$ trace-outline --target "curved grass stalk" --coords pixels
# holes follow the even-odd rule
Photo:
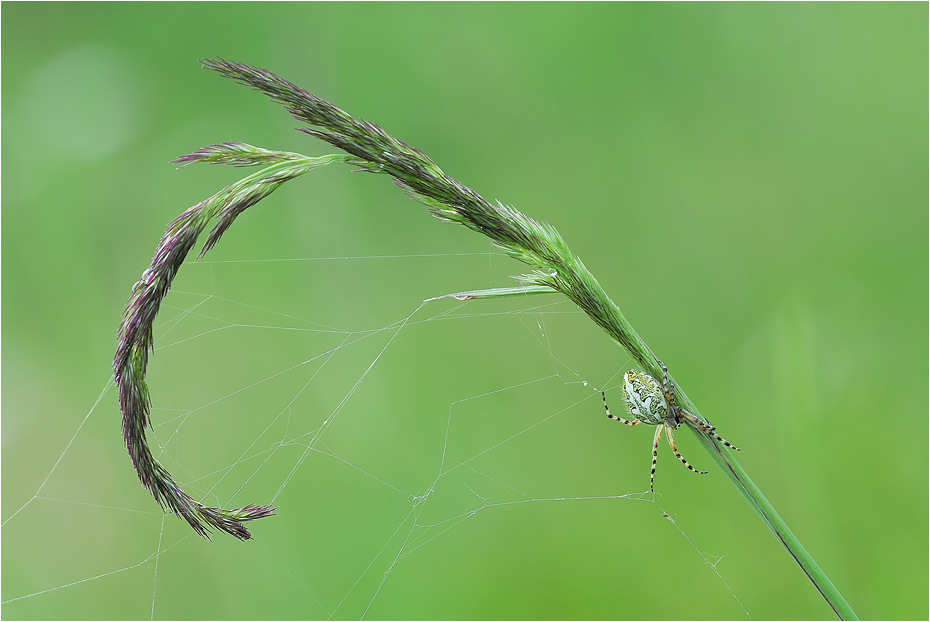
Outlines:
[[[310,126],[299,129],[352,155],[316,158],[326,164],[340,159],[370,173],[390,175],[405,192],[428,207],[441,220],[458,223],[490,238],[504,252],[534,269],[518,278],[523,287],[463,292],[450,296],[461,299],[508,297],[552,291],[563,293],[618,342],[643,369],[656,377],[662,376],[658,360],[600,285],[552,226],[536,221],[499,202],[493,203],[446,174],[426,155],[391,136],[375,124],[356,118],[265,69],[219,59],[203,60],[205,67],[261,92],[282,105],[298,120]],[[255,190],[264,172],[250,177],[251,194],[239,183],[212,197],[209,209],[202,203],[184,213],[169,228],[147,274],[134,290],[123,321],[115,363],[126,442],[144,484],[152,491],[159,503],[186,518],[200,535],[206,535],[203,524],[214,525],[213,518],[219,512],[220,528],[244,539],[249,535],[240,522],[269,515],[273,510],[259,505],[228,511],[192,504],[160,466],[138,461],[140,456],[153,463],[145,443],[144,427],[148,424],[148,395],[144,380],[147,353],[151,346],[151,322],[175,272],[205,225],[215,214],[221,218],[200,254],[209,250],[236,215],[268,194]],[[808,577],[840,619],[859,619],[728,450],[692,426],[688,426]],[[185,163],[200,161],[242,165],[275,161],[280,175],[305,158],[296,154],[278,155],[235,143],[223,143],[179,159]],[[680,405],[699,417],[698,411],[680,388],[677,392]],[[191,508],[202,516],[192,521]],[[242,193],[252,198],[236,201]],[[159,275],[152,284],[148,280],[153,274]],[[231,521],[238,526],[224,528]],[[167,254],[171,261],[158,259]]]
[[[149,353],[153,348],[153,322],[177,272],[201,233],[212,220],[217,220],[201,251],[201,256],[215,244],[239,214],[272,192],[282,184],[312,169],[335,161],[346,160],[346,156],[335,155],[312,158],[292,153],[268,151],[240,143],[225,143],[208,147],[174,161],[183,165],[198,161],[243,166],[257,164],[269,165],[188,209],[170,223],[156,250],[151,263],[134,286],[118,330],[118,344],[114,360],[114,378],[118,388],[124,440],[140,481],[152,494],[163,510],[170,510],[185,520],[199,535],[208,538],[211,530],[218,529],[245,541],[251,537],[244,523],[272,515],[274,507],[252,504],[232,510],[208,506],[185,493],[151,453],[145,431],[150,425],[150,397],[145,379]]]

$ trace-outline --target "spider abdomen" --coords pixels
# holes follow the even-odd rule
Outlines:
[[[651,425],[667,424],[669,410],[668,404],[664,395],[662,386],[651,376],[630,369],[624,374],[623,383],[624,397],[631,413],[636,419]]]

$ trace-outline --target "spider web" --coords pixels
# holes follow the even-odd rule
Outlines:
[[[707,555],[644,487],[648,482],[648,439],[639,434],[634,442],[604,419],[598,391],[615,389],[629,362],[578,309],[557,295],[463,302],[448,298],[410,303],[470,288],[512,285],[513,261],[489,252],[362,257],[200,261],[186,263],[160,312],[148,379],[153,397],[151,444],[157,457],[192,496],[223,507],[270,502],[279,513],[250,525],[255,540],[243,543],[220,534],[205,542],[174,516],[164,516],[137,480],[120,441],[115,391],[107,367],[101,366],[101,387],[86,413],[75,414],[73,434],[54,449],[31,497],[3,509],[3,613],[6,618],[249,619],[685,617],[695,604],[686,596],[666,614],[604,592],[604,579],[663,572],[669,562],[653,545],[629,537],[624,525],[648,524],[692,582],[728,601],[734,616],[746,613],[718,570],[719,558]],[[669,598],[662,580],[636,586],[645,598]],[[670,522],[682,538],[667,536]]]

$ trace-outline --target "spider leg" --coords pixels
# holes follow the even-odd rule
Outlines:
[[[736,451],[740,451],[739,448],[731,444],[720,436],[715,431],[715,426],[705,422],[677,405],[674,398],[675,386],[673,382],[669,377],[666,365],[660,359],[658,362],[663,371],[663,391],[669,406],[670,412],[674,412],[679,418],[684,420],[694,427],[712,436],[717,440],[726,446]],[[684,463],[691,468],[685,460],[679,456]],[[674,444],[672,446],[674,450]]]
[[[677,408],[674,397],[675,390],[675,386],[673,382],[669,377],[667,367],[661,360],[657,360],[663,372],[663,391],[667,402],[668,402],[670,409],[675,409]]]
[[[650,491],[654,493],[654,475],[655,477],[658,449],[662,430],[665,426],[660,423],[657,427],[654,438],[652,457],[652,463],[650,481]]]
[[[608,418],[630,426],[634,426],[639,424],[642,422],[639,420],[631,421],[615,416],[610,413],[607,403],[605,394],[602,390],[602,396],[604,403],[605,410]]]
[[[678,451],[674,440],[671,428],[666,426],[666,436],[672,450],[678,459],[690,470],[699,474],[707,474],[707,471],[701,471],[694,468],[688,462]],[[657,447],[659,438],[658,434],[659,430],[658,429],[655,441]],[[659,426],[660,430],[663,426]]]
[[[715,432],[714,426],[704,423],[702,420],[686,410],[679,408],[678,411],[679,416],[688,424],[712,436],[727,447],[736,451],[740,451],[740,448],[733,445],[724,439]]]

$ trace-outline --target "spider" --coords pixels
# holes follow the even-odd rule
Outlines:
[[[683,422],[715,438],[726,446],[734,450],[740,450],[715,433],[715,427],[677,405],[674,396],[675,386],[669,378],[667,369],[664,363],[658,362],[663,371],[663,382],[661,386],[653,376],[632,370],[626,372],[623,379],[624,398],[635,420],[629,421],[611,414],[603,390],[602,395],[607,417],[627,425],[632,426],[644,423],[657,426],[654,438],[650,482],[650,491],[654,491],[654,480],[660,435],[664,427],[668,442],[675,456],[690,470],[701,475],[708,472],[695,469],[677,450],[672,431],[678,428]]]

